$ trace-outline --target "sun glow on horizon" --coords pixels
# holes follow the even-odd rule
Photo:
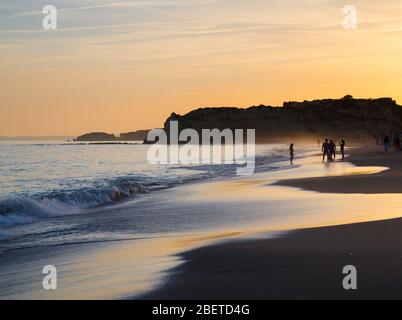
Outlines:
[[[371,0],[355,0],[353,4],[358,9],[358,26],[356,30],[343,30],[342,23],[344,2],[335,0],[311,0],[306,3],[296,0],[250,0],[170,0],[150,1],[78,0],[73,3],[65,0],[53,0],[58,12],[58,30],[42,30],[42,8],[48,1],[15,1],[5,0],[0,5],[0,135],[66,135],[97,131],[116,133],[160,127],[171,112],[184,113],[199,107],[220,106],[282,105],[283,101],[328,98],[339,98],[347,94],[362,98],[391,97],[402,104],[401,80],[402,66],[401,22],[402,4],[399,0],[389,0],[386,4]]]

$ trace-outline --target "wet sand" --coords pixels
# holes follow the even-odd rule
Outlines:
[[[352,224],[345,227],[317,228],[323,226],[396,218],[401,216],[402,206],[399,193],[383,194],[333,194],[302,190],[298,187],[278,186],[277,181],[284,178],[296,181],[326,176],[329,181],[340,176],[351,175],[359,179],[369,174],[380,176],[400,172],[397,165],[388,172],[383,160],[358,167],[346,162],[322,166],[314,151],[301,159],[296,159],[296,166],[290,168],[287,163],[278,163],[269,171],[248,176],[191,183],[147,195],[140,199],[101,208],[90,214],[55,218],[36,222],[35,229],[47,228],[52,224],[68,226],[72,218],[79,225],[123,223],[127,229],[124,240],[87,243],[80,242],[55,246],[43,246],[18,249],[0,250],[0,299],[71,299],[180,298],[184,299],[249,298],[280,298],[341,297],[342,265],[355,263],[359,270],[358,289],[376,279],[380,285],[384,282],[393,282],[385,287],[395,293],[399,287],[397,274],[402,268],[399,263],[399,222],[385,222],[379,227],[369,223],[357,228]],[[42,267],[49,264],[57,266],[58,276],[58,290],[45,292],[42,287]],[[130,233],[139,224],[148,225],[152,223],[159,225],[159,233],[146,237]],[[354,152],[350,160],[358,159],[360,152]],[[348,292],[353,298],[355,293]]]
[[[282,180],[275,183],[275,185],[301,188],[305,190],[315,191],[323,193],[347,193],[351,194],[356,193],[367,194],[398,193],[402,193],[402,153],[389,152],[388,154],[378,151],[378,148],[371,148],[370,152],[359,149],[352,151],[352,155],[347,160],[358,166],[384,166],[391,169],[379,173],[366,175],[353,175],[349,176],[325,177],[301,179]]]
[[[284,236],[272,239],[238,240],[204,247],[179,255],[186,262],[173,270],[167,283],[157,290],[140,298],[149,299],[342,299],[402,299],[402,218],[388,220],[295,230]],[[348,160],[359,166],[385,166],[391,169],[369,175],[360,174],[348,176],[286,180],[275,183],[277,185],[304,189],[324,193],[380,194],[377,201],[381,201],[381,194],[391,193],[398,197],[402,190],[402,157],[393,153],[385,155],[375,150],[366,151],[354,150]],[[343,277],[342,268],[347,265],[354,265],[357,269],[357,290],[344,290],[342,284]],[[396,203],[391,205],[399,212],[400,205]],[[388,199],[384,194],[384,202]]]

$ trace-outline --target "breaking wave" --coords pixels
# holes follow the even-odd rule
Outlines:
[[[92,186],[70,190],[61,190],[38,194],[30,195],[21,195],[0,199],[0,226],[4,227],[19,224],[25,224],[41,218],[84,213],[88,209],[112,203],[129,197],[175,186],[181,184],[193,181],[214,178],[230,177],[236,174],[236,165],[223,164],[219,165],[179,166],[169,168],[170,172],[169,176],[149,177],[130,175],[102,181],[97,181],[93,182]],[[272,153],[268,156],[257,156],[255,160],[256,168],[256,172],[260,172],[286,168],[286,166],[272,169],[271,164],[286,160],[286,158],[282,153]],[[0,234],[0,239],[8,236],[5,234]],[[186,174],[182,173],[186,170]]]
[[[141,194],[149,192],[149,188],[138,183],[128,181],[111,182],[108,186],[99,187],[91,189],[87,188],[70,191],[59,191],[41,195],[21,197],[13,197],[0,200],[0,225],[10,225],[28,223],[38,218],[80,213],[87,209],[111,203],[128,197],[137,194]]]

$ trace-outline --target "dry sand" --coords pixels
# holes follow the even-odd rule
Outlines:
[[[204,247],[184,253],[182,257],[185,263],[174,270],[164,286],[141,298],[150,299],[340,299],[402,299],[402,218],[389,220],[297,230],[283,237],[273,239],[243,240],[223,243]],[[391,169],[377,174],[292,180],[282,181],[277,184],[326,193],[402,193],[402,156],[391,152],[387,155],[374,151],[354,150],[349,160],[357,165],[372,166],[387,166]],[[354,265],[357,269],[357,290],[344,290],[342,284],[343,277],[342,268],[347,265]]]

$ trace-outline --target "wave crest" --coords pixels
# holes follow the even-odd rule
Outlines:
[[[27,197],[17,197],[0,200],[0,225],[10,225],[27,223],[37,218],[63,215],[70,214],[77,214],[81,212],[85,209],[91,208],[114,202],[135,194],[148,193],[148,188],[139,183],[127,181],[120,181],[111,185],[92,189],[86,188],[81,190],[52,192],[46,195]]]

